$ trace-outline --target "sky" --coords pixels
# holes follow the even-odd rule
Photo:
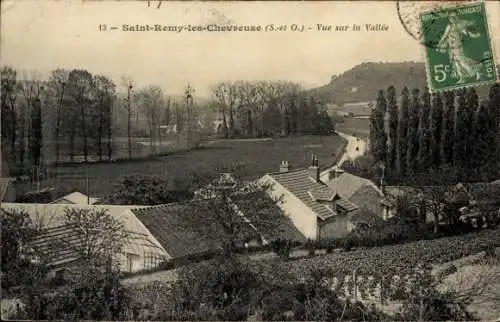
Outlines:
[[[151,7],[144,1],[17,0],[2,0],[0,62],[28,72],[46,76],[55,68],[77,68],[108,76],[122,87],[122,76],[132,78],[135,88],[153,84],[161,86],[165,93],[173,95],[182,94],[189,82],[199,96],[210,97],[210,87],[218,81],[249,80],[287,80],[301,83],[306,89],[329,83],[332,75],[341,73],[363,62],[423,61],[421,45],[406,32],[398,17],[396,3],[391,1],[327,2],[163,2],[158,10],[156,1],[151,1]],[[286,25],[289,30],[292,24],[305,25],[305,31],[245,32],[140,32],[122,31],[123,24],[197,25],[210,23],[241,25]],[[500,57],[500,2],[488,1],[487,8],[498,64]],[[331,26],[360,24],[361,31],[317,31],[317,23]],[[387,31],[365,31],[365,24],[381,24],[389,26]],[[99,31],[99,24],[107,24],[107,32]],[[109,30],[109,26],[117,26],[118,30]]]

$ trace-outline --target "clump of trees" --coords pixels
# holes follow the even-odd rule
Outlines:
[[[223,138],[273,136],[277,135],[284,136],[299,134],[332,134],[334,130],[334,123],[327,113],[324,103],[314,98],[306,96],[300,86],[296,83],[280,81],[271,82],[267,81],[237,81],[235,82],[221,82],[213,86],[212,92],[214,99],[213,105],[217,107],[220,120],[219,133]]]
[[[371,152],[375,163],[384,165],[386,182],[400,184],[408,183],[404,179],[418,177],[428,184],[435,178],[426,175],[429,170],[443,173],[439,180],[454,181],[484,181],[495,178],[498,174],[500,155],[500,84],[495,84],[490,88],[489,97],[480,100],[474,87],[432,94],[426,89],[422,93],[415,89],[410,92],[408,88],[404,87],[399,98],[395,88],[391,86],[385,91],[379,90],[376,104],[370,120],[371,129],[370,134]]]
[[[97,155],[100,160],[106,157],[111,160],[112,152],[111,144],[113,129],[113,121],[112,112],[116,94],[115,85],[110,79],[102,75],[93,75],[85,70],[76,69],[72,70],[58,69],[51,72],[48,80],[43,80],[34,74],[20,73],[8,65],[1,69],[2,84],[1,101],[2,123],[2,147],[6,154],[9,165],[16,165],[20,174],[26,174],[34,168],[39,168],[43,162],[57,162],[62,160],[65,155],[72,161],[77,154],[82,153],[85,161],[92,155]]]

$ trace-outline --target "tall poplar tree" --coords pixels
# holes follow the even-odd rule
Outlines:
[[[395,88],[391,84],[387,91],[387,96],[389,119],[388,146],[387,165],[386,167],[387,173],[390,178],[394,178],[396,167],[395,161],[396,161],[396,150],[398,142],[397,134],[398,126],[398,114],[397,97]]]
[[[416,163],[418,150],[418,146],[419,138],[418,140],[419,126],[419,114],[421,109],[420,98],[420,94],[418,89],[413,89],[411,99],[409,111],[408,128],[407,152],[406,155],[406,165],[407,173],[414,173],[416,170]]]
[[[397,135],[398,139],[397,144],[396,167],[396,171],[398,178],[406,173],[406,158],[408,143],[408,135],[409,131],[408,127],[409,123],[409,92],[407,87],[404,87],[401,97],[401,105],[399,113],[399,119],[397,127]]]
[[[467,119],[468,116],[466,102],[466,89],[461,89],[457,90],[455,99],[456,103],[456,114],[454,130],[454,161],[456,166],[463,165],[463,161],[467,159],[467,151],[468,129],[469,123]]]
[[[441,148],[441,159],[443,164],[452,165],[454,160],[453,156],[454,148],[454,135],[455,113],[455,94],[453,90],[444,93],[444,104],[442,129]]]
[[[441,164],[445,163],[441,160],[441,142],[442,136],[443,114],[443,104],[440,93],[432,94],[432,102],[430,122],[431,143],[430,148],[431,163],[435,168],[439,168]]]
[[[488,109],[493,121],[491,126],[494,128],[495,136],[495,143],[492,149],[496,150],[493,158],[496,162],[500,164],[500,84],[499,83],[492,85],[489,92]]]
[[[41,101],[37,96],[33,101],[32,105],[31,116],[31,127],[30,144],[32,163],[37,168],[40,164],[41,153],[42,143],[42,120],[41,105]]]
[[[492,153],[490,152],[495,140],[494,135],[492,135],[492,129],[490,125],[491,124],[490,120],[491,120],[486,102],[482,102],[474,116],[474,135],[473,139],[474,141],[473,150],[473,154],[470,156],[472,160],[472,165],[475,167],[479,166],[491,160]]]
[[[475,130],[474,123],[475,115],[479,108],[479,99],[475,89],[471,87],[467,90],[465,115],[466,125],[464,131],[466,131],[466,142],[464,159],[465,163],[468,167],[473,167],[475,157],[473,153],[474,153],[474,149],[475,141],[474,143],[475,134]]]
[[[375,108],[372,112],[371,122],[372,126],[371,140],[372,150],[374,157],[376,161],[385,162],[387,154],[387,137],[385,132],[384,123],[384,119],[387,105],[383,90],[379,90],[378,94],[377,101]]]
[[[431,135],[429,127],[430,111],[430,94],[427,88],[426,88],[422,96],[422,106],[420,110],[419,117],[418,140],[419,138],[417,158],[418,168],[420,172],[427,169],[430,164],[430,155],[429,151]]]

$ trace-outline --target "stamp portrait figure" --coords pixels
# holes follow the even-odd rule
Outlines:
[[[475,77],[476,81],[481,79],[480,69],[482,64],[467,56],[464,51],[464,47],[462,42],[464,37],[478,38],[481,33],[471,31],[470,27],[474,25],[474,21],[462,20],[458,18],[455,12],[449,14],[449,23],[446,27],[445,31],[437,46],[437,50],[443,53],[448,52],[452,68],[451,77],[458,79],[457,84],[463,84],[469,78]]]

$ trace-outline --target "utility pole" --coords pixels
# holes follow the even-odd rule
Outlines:
[[[187,143],[187,149],[190,149],[191,145],[191,107],[193,100],[192,93],[194,93],[194,89],[188,84],[187,88],[185,92],[186,101],[187,119],[186,139]]]
[[[132,86],[130,83],[127,89],[127,99],[128,119],[127,125],[128,145],[128,154],[130,160],[132,157],[131,135],[131,102],[130,98],[132,87]]]

